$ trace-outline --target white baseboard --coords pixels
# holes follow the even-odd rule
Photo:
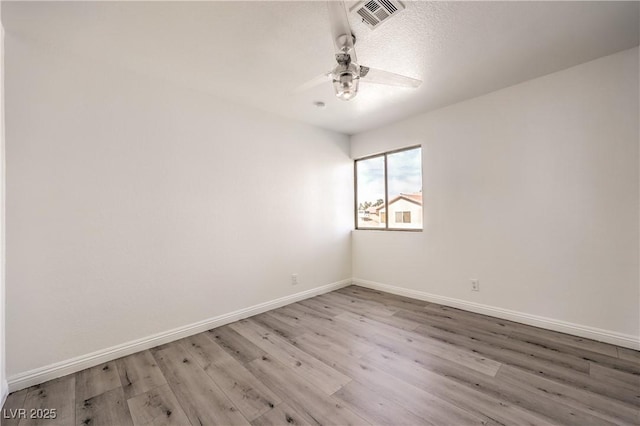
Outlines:
[[[201,321],[108,348],[60,362],[15,375],[8,378],[8,387],[11,392],[19,390],[92,367],[112,360],[196,334],[233,322],[302,300],[342,288],[351,284],[351,278],[297,293]]]
[[[0,385],[0,407],[3,407],[9,393],[8,384],[7,380],[2,380],[2,382]]]
[[[448,297],[436,295],[424,292],[361,279],[353,278],[353,284],[368,288],[452,307],[499,318],[533,326],[612,344],[640,351],[640,337],[553,319],[506,309],[491,306]]]

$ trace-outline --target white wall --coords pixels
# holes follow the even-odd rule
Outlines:
[[[218,100],[210,96],[97,63],[92,63],[20,41],[8,33],[6,39],[7,241],[7,372],[9,377],[78,356],[312,288],[351,278],[352,170],[347,137]],[[290,274],[298,272],[300,285],[292,288]]]
[[[351,157],[356,158],[391,149],[422,144],[423,154],[424,233],[353,231],[353,273],[356,278],[422,292],[604,330],[638,342],[640,322],[639,245],[639,162],[638,49],[635,48],[391,125],[352,137]],[[479,278],[481,292],[470,292],[470,279]]]
[[[5,154],[4,91],[4,28],[1,22],[1,2],[0,5],[0,406],[4,404],[8,391],[6,376],[5,335]]]

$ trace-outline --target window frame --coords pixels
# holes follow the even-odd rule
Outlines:
[[[389,228],[388,187],[388,165],[387,157],[390,155],[419,148],[422,149],[422,145],[415,145],[413,146],[387,151],[354,159],[354,230],[389,231],[416,232],[423,232],[424,224],[424,216],[419,229],[403,228]],[[384,181],[385,197],[384,201],[385,217],[385,227],[358,227],[358,190],[357,167],[357,163],[360,161],[372,159],[378,157],[384,157]],[[422,157],[420,164],[422,168]],[[424,214],[424,206],[423,208],[423,216]],[[422,170],[421,171],[421,179],[422,177]]]

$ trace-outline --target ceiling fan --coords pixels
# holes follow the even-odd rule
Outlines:
[[[354,98],[358,92],[359,81],[370,83],[404,87],[417,88],[423,82],[420,80],[358,64],[355,49],[355,37],[351,30],[346,11],[346,7],[343,1],[334,1],[328,0],[328,7],[331,26],[331,33],[335,48],[335,58],[338,64],[334,69],[321,75],[298,87],[297,92],[303,91],[329,81],[333,83],[336,96],[340,99],[346,101]]]

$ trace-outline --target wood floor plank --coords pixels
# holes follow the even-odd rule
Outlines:
[[[97,396],[107,391],[120,387],[121,383],[117,367],[115,362],[111,361],[76,373],[76,398],[81,401],[87,399]]]
[[[618,370],[605,366],[599,364],[595,362],[590,362],[590,369],[589,374],[596,379],[610,383],[616,386],[626,387],[632,391],[640,392],[640,375]]]
[[[241,336],[227,325],[208,331],[208,335],[228,353],[241,362],[246,364],[266,354],[265,352],[245,338]]]
[[[20,426],[34,426],[38,425],[57,426],[66,426],[75,424],[75,397],[76,375],[70,375],[57,379],[29,388],[23,406],[27,411],[27,417],[18,422]],[[48,419],[29,416],[32,409],[35,410],[49,410],[54,409],[56,414],[56,419]]]
[[[477,333],[481,336],[490,336],[502,340],[506,340],[511,331],[498,327],[486,327],[482,324],[478,324],[462,321],[458,318],[450,314],[441,314],[435,315],[425,311],[419,312],[402,310],[398,310],[393,316],[413,321],[422,325],[440,326],[445,325],[460,330],[464,330],[475,335]]]
[[[482,315],[442,305],[430,304],[425,306],[422,313],[428,318],[439,319],[451,323],[456,323],[464,327],[473,327],[478,328],[487,332],[493,333],[498,336],[508,337],[512,331],[515,323],[508,321]]]
[[[534,336],[517,332],[512,332],[509,339],[525,342],[530,345],[549,350],[554,351],[560,354],[569,354],[576,357],[581,358],[586,361],[592,362],[618,370],[628,372],[635,375],[640,375],[640,365],[631,361],[583,349],[578,348],[560,343],[550,338],[546,338],[543,336]]]
[[[339,400],[347,407],[370,423],[376,425],[405,425],[409,426],[418,425],[433,425],[433,423],[419,417],[403,407],[379,395],[373,390],[364,386],[357,382],[351,382],[336,392],[334,396]]]
[[[305,422],[314,425],[361,425],[368,423],[352,412],[337,400],[321,391],[303,376],[298,374],[288,367],[267,355],[249,363],[249,369],[273,390],[282,396],[293,409],[302,416]]]
[[[538,375],[549,378],[603,395],[608,395],[628,403],[640,405],[640,399],[638,395],[594,379],[588,373],[575,370],[539,359],[533,354],[526,355],[503,348],[493,347],[462,336],[450,335],[443,339],[454,343],[505,364],[515,366],[526,370]],[[415,330],[418,334],[424,331],[426,335],[435,336],[422,326]]]
[[[530,426],[551,425],[555,423],[546,417],[524,409],[503,399],[499,399],[449,379],[446,375],[441,375],[431,372],[412,360],[403,358],[390,352],[381,350],[366,356],[363,360],[393,376],[424,390],[488,421],[493,421],[499,424],[509,425]]]
[[[290,325],[274,316],[269,313],[264,313],[250,318],[254,321],[264,327],[269,329],[285,339],[289,340],[306,332],[304,328]]]
[[[342,364],[338,362],[340,359],[349,358],[357,359],[369,351],[356,351],[347,346],[343,346],[318,336],[313,333],[309,333],[296,338],[293,342],[294,345],[302,350],[348,377],[350,375],[342,368]]]
[[[566,385],[547,378],[541,377],[518,368],[509,366],[503,366],[496,377],[498,381],[520,387],[533,394],[550,395],[555,401],[577,409],[613,424],[625,422],[625,424],[635,425],[640,424],[640,410],[636,407],[626,404],[605,396]]]
[[[245,417],[250,422],[273,408],[283,401],[257,379],[241,363],[231,356],[205,334],[201,333],[182,340],[183,345],[196,361],[229,398]]]
[[[76,401],[76,426],[111,426],[115,425],[122,426],[131,426],[133,425],[128,407],[122,387],[118,387],[89,398]]]
[[[376,349],[376,346],[362,336],[355,336],[347,332],[341,328],[341,324],[333,322],[328,323],[324,322],[321,323],[302,317],[301,321],[309,331],[300,337],[308,336],[317,338],[317,342],[324,342],[328,344],[332,347],[338,347],[339,352],[352,353],[357,357],[361,356]],[[300,338],[296,338],[292,342],[298,342]]]
[[[342,386],[350,381],[350,378],[344,375],[301,350],[292,345],[288,342],[250,320],[243,320],[230,325],[233,329],[269,354],[271,356],[295,370],[300,374],[304,374],[305,378],[324,392],[329,395],[333,393]]]
[[[478,355],[469,350],[462,349],[454,345],[449,344],[433,339],[429,338],[417,333],[390,327],[364,317],[345,312],[335,318],[341,321],[347,322],[355,327],[360,327],[362,331],[371,333],[369,337],[383,347],[388,343],[419,346],[424,350],[434,355],[452,360],[462,365],[476,370],[490,376],[494,376],[501,365],[500,363],[486,357]]]
[[[318,327],[334,325],[333,317],[324,315],[321,313],[300,305],[295,304],[270,312],[270,314],[293,327],[297,328],[306,332],[310,330],[309,326]]]
[[[124,391],[125,399],[128,399],[157,387],[161,386],[167,383],[150,351],[142,351],[120,359],[115,361],[120,378],[121,385]]]
[[[376,348],[365,339],[355,337],[341,329],[340,325],[333,322],[327,322],[313,319],[312,317],[301,315],[294,320],[300,323],[300,325],[309,331],[302,336],[313,335],[323,342],[329,342],[332,346],[336,346],[348,353],[351,352],[358,357]],[[303,349],[300,345],[304,345],[306,341],[300,340],[300,335],[298,338],[290,340],[290,343]],[[325,359],[318,358],[329,365]],[[316,354],[312,355],[317,359]]]
[[[310,324],[316,326],[327,323],[331,324],[334,320],[329,316],[323,317],[321,313],[312,310],[312,314],[308,314],[307,312],[301,311],[296,308],[297,304],[289,305],[270,312],[270,315],[291,326],[303,330],[308,330],[307,325]]]
[[[397,309],[387,307],[380,303],[375,301],[361,299],[353,297],[344,297],[347,295],[342,295],[331,293],[327,293],[317,297],[318,301],[343,309],[356,314],[373,314],[390,316],[397,312]]]
[[[344,294],[366,300],[374,300],[390,308],[402,309],[408,311],[412,311],[421,312],[428,302],[418,300],[382,292],[353,285],[338,290],[334,293]]]
[[[343,309],[334,306],[323,302],[319,297],[314,297],[297,302],[296,306],[297,305],[301,305],[308,308],[320,313],[331,316],[335,316],[343,312]]]
[[[613,357],[618,357],[618,351],[616,346],[606,343],[566,334],[549,330],[544,330],[536,327],[524,325],[520,325],[516,331],[519,333],[528,335],[532,337],[539,337],[544,339],[551,340],[557,343],[568,346]]]
[[[420,323],[415,321],[411,319],[403,318],[396,315],[397,311],[396,314],[390,315],[378,315],[374,313],[369,313],[357,314],[362,317],[370,319],[389,326],[403,330],[412,331],[421,325]]]
[[[316,334],[322,336],[342,345],[352,347],[354,339],[354,333],[347,332],[348,326],[335,320],[335,316],[325,316],[319,312],[302,305],[295,304],[285,307],[290,309],[289,320],[294,321],[296,325]],[[355,335],[355,339],[359,342],[361,347],[365,347],[369,343],[364,336]]]
[[[377,368],[363,360],[354,360],[350,358],[340,358],[335,362],[340,363],[344,371],[348,371],[350,377],[358,383],[375,391],[379,396],[395,403],[405,408],[422,419],[427,423],[432,423],[438,425],[480,425],[486,423],[482,418],[466,411],[441,398],[424,391]]]
[[[25,400],[29,389],[24,389],[19,391],[9,394],[6,399],[3,408],[2,413],[2,417],[0,423],[3,426],[18,426],[20,419],[18,410],[23,409]]]
[[[466,367],[458,365],[446,359],[432,356],[413,347],[404,346],[395,348],[389,352],[416,363],[426,369],[455,381],[470,388],[478,390],[496,399],[503,400],[537,414],[551,419],[553,423],[571,425],[597,424],[600,419],[554,401],[552,396],[544,396],[536,394],[532,394],[526,390],[498,382],[495,377],[491,377]],[[602,425],[609,422],[601,421]]]
[[[329,326],[335,324],[335,315],[329,314],[310,308],[307,306],[300,303],[295,303],[270,312],[273,315],[295,327],[299,327],[306,330],[309,330],[309,326]]]
[[[417,333],[426,335],[433,338],[448,341],[453,340],[466,342],[468,347],[475,349],[475,344],[485,347],[490,347],[494,351],[504,351],[508,354],[519,354],[527,359],[535,359],[541,362],[550,363],[586,373],[590,370],[588,361],[574,355],[559,352],[502,336],[489,332],[485,332],[477,328],[438,319],[424,320],[422,325],[414,329]]]
[[[572,370],[582,373],[587,374],[589,370],[589,365],[588,361],[559,356],[548,354],[543,358],[536,353],[527,351],[509,344],[508,340],[481,338],[444,326],[438,327],[422,325],[415,330],[416,333],[447,343],[471,350],[502,363],[507,363],[524,367],[529,369],[556,370]]]
[[[287,403],[281,403],[272,410],[268,412],[251,422],[252,426],[280,426],[284,425],[291,426],[311,426],[311,423],[305,421],[303,417],[294,410]]]
[[[168,384],[165,384],[138,395],[132,398],[127,401],[134,426],[186,426],[191,424]]]
[[[619,347],[617,348],[618,352],[618,357],[625,360],[634,362],[638,364],[640,364],[640,351],[635,350],[627,348]]]
[[[248,425],[249,423],[223,392],[210,378],[187,351],[181,346],[174,343],[168,347],[155,353],[154,356],[173,392],[188,418],[193,425]]]

